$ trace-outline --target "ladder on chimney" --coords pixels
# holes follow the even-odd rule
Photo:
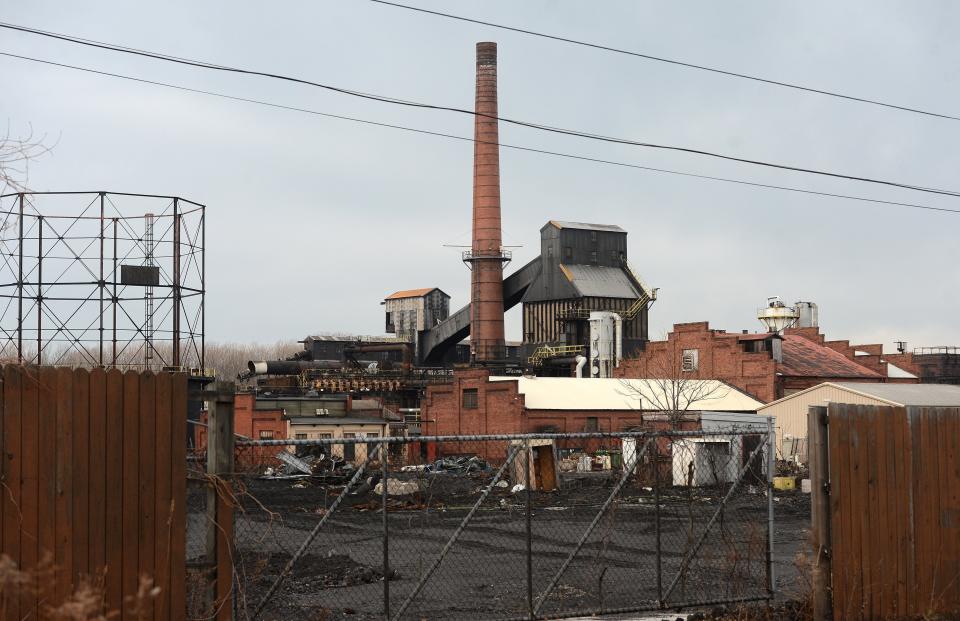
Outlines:
[[[635,319],[638,314],[643,310],[648,308],[657,298],[657,294],[658,288],[652,288],[648,286],[625,258],[620,258],[621,266],[635,286],[640,290],[641,294],[639,298],[621,315],[624,320],[629,321]]]

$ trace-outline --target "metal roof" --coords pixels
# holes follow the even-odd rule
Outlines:
[[[445,297],[451,297],[436,287],[432,287],[430,288],[424,288],[398,291],[391,294],[384,298],[386,300],[408,298],[422,297],[438,289]]]
[[[621,268],[592,265],[583,265],[575,264],[569,265],[561,264],[560,269],[571,283],[581,297],[601,297],[635,299],[640,297],[640,293],[634,286],[627,274]]]
[[[783,360],[777,371],[786,376],[824,378],[861,378],[878,380],[883,377],[878,373],[853,361],[837,351],[796,334],[786,333],[782,335],[783,340],[782,349]]]
[[[539,410],[630,410],[659,411],[672,402],[666,396],[671,380],[599,378],[518,377],[499,376],[491,377],[490,381],[518,381],[518,392],[524,395],[526,409]],[[737,412],[754,412],[764,404],[729,385],[717,380],[682,380],[685,384],[682,394],[693,396],[699,394],[702,398],[687,404],[680,398],[680,406],[691,412],[704,410],[716,412],[730,411]]]
[[[830,383],[841,388],[890,402],[892,404],[904,406],[937,406],[960,407],[960,386],[940,384],[865,383],[847,382],[832,382]]]
[[[570,229],[589,230],[611,232],[626,233],[626,231],[617,225],[613,225],[586,223],[550,220],[547,225],[552,225],[559,229]]]

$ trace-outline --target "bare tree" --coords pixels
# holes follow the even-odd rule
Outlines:
[[[641,354],[648,357],[642,367],[645,371],[644,384],[633,382],[629,379],[620,379],[623,393],[639,401],[643,410],[657,410],[666,415],[672,429],[679,429],[690,411],[709,409],[709,401],[723,398],[729,393],[730,387],[720,381],[710,380],[700,376],[698,361],[694,355],[678,355],[675,348],[671,347],[662,352]]]
[[[29,165],[31,161],[52,151],[52,146],[47,146],[43,137],[36,139],[31,125],[26,135],[16,136],[12,135],[8,124],[5,134],[0,140],[0,184],[4,193],[10,191],[21,192],[29,190],[26,184],[29,176]]]

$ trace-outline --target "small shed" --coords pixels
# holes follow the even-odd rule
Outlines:
[[[773,417],[775,421],[778,457],[807,464],[807,415],[809,406],[822,406],[833,403],[889,406],[960,407],[960,386],[940,384],[916,384],[849,382],[828,382],[806,389],[765,405],[758,409],[758,414]]]

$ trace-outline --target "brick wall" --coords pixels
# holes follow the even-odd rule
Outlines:
[[[660,377],[686,377],[702,379],[718,379],[726,382],[764,402],[768,402],[777,398],[776,365],[769,352],[746,352],[737,340],[738,335],[711,329],[708,322],[675,324],[666,341],[653,341],[648,343],[645,351],[636,358],[624,360],[615,372],[616,377],[637,378]],[[696,349],[698,353],[698,370],[694,372],[682,372],[680,364],[684,350]]]
[[[421,416],[424,435],[465,435],[533,433],[573,433],[589,431],[616,432],[638,428],[663,430],[669,428],[669,422],[663,415],[639,411],[611,410],[528,410],[515,381],[488,381],[489,371],[473,369],[456,372],[450,384],[429,386],[421,405]],[[492,462],[501,462],[507,453],[507,442],[459,442],[428,446],[428,460],[432,461],[439,456],[460,453],[475,453]],[[620,443],[616,440],[591,439],[558,442],[560,448],[578,447],[589,451],[615,447]],[[465,408],[463,392],[476,390],[476,408]],[[680,427],[686,430],[699,428],[699,420],[695,413]]]

